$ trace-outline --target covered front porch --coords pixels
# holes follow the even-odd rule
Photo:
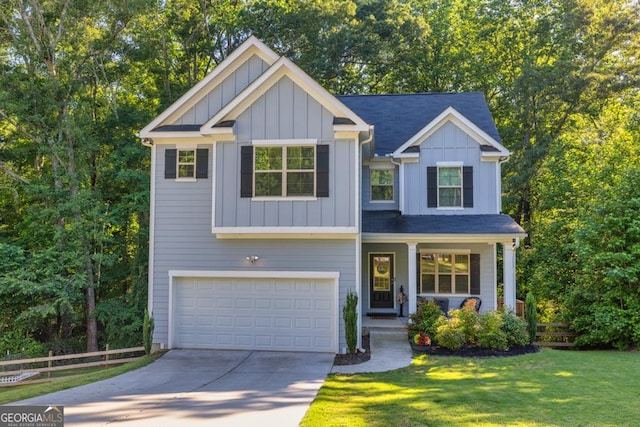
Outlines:
[[[498,288],[502,287],[500,295],[506,307],[516,308],[516,253],[520,240],[526,233],[507,215],[447,216],[404,216],[387,212],[375,212],[364,215],[362,240],[361,303],[361,313],[365,316],[406,315],[415,312],[419,299],[436,299],[448,309],[459,308],[466,298],[473,297],[480,299],[482,312],[498,308]],[[502,248],[502,259],[499,267],[498,247]],[[502,274],[499,281],[499,268]]]

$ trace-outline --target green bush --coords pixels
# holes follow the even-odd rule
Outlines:
[[[535,342],[536,336],[538,319],[536,303],[536,299],[530,291],[526,296],[525,301],[525,317],[527,324],[527,329],[529,341],[531,343]]]
[[[511,309],[502,313],[503,319],[502,330],[506,334],[508,342],[508,347],[517,346],[522,346],[527,344],[529,337],[527,330],[527,324],[515,314]]]
[[[145,310],[143,320],[143,344],[145,351],[147,355],[151,354],[151,351],[153,339],[153,334],[155,325],[154,322],[154,318],[149,314],[148,310]]]
[[[434,338],[438,320],[443,314],[439,306],[433,301],[426,301],[419,304],[415,313],[409,315],[409,321],[407,325],[408,333],[409,337],[413,337],[421,332]]]
[[[438,327],[436,334],[436,342],[441,346],[451,350],[456,350],[464,347],[467,343],[464,332],[460,327],[460,322],[455,319],[450,319],[450,321]]]
[[[0,357],[11,355],[15,356],[19,355],[22,357],[28,358],[44,356],[47,352],[43,344],[28,336],[23,331],[17,330],[9,331],[0,335]]]
[[[479,346],[491,349],[507,351],[509,347],[507,335],[503,329],[503,313],[496,311],[492,311],[480,316],[479,323],[479,327],[477,331],[477,342]]]
[[[345,336],[348,352],[351,354],[355,353],[357,344],[357,305],[358,295],[349,291],[346,297],[345,303],[343,307],[343,318],[345,325]]]

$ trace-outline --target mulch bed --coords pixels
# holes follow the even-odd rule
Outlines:
[[[515,346],[506,351],[495,350],[471,346],[456,350],[452,350],[436,346],[425,348],[417,349],[412,345],[413,352],[441,356],[476,357],[474,358],[502,357],[522,355],[532,353],[536,353],[540,351],[540,347],[533,345]]]
[[[334,365],[340,366],[345,365],[350,365],[363,363],[369,360],[371,356],[370,345],[370,337],[368,334],[362,336],[362,345],[364,352],[357,352],[353,354],[336,354],[334,361]]]
[[[521,355],[540,352],[540,347],[533,345],[529,345],[512,347],[507,351],[502,351],[476,347],[467,347],[457,350],[451,350],[437,346],[424,347],[420,348],[412,344],[412,348],[415,353],[439,356],[451,356],[481,358],[496,357],[504,357]],[[370,360],[371,355],[370,344],[370,338],[368,334],[362,336],[362,344],[364,352],[357,352],[354,354],[336,354],[334,361],[334,365],[338,366],[359,364]]]

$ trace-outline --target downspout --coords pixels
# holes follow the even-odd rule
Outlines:
[[[499,191],[497,193],[497,211],[498,213],[502,213],[502,185],[501,174],[502,164],[506,163],[509,159],[509,157],[505,157],[498,161],[498,167],[496,171],[496,181],[499,187]]]
[[[362,233],[361,229],[362,219],[362,204],[361,197],[358,197],[360,206],[358,206],[359,224],[356,242],[356,270],[355,274],[356,278],[356,289],[358,297],[358,303],[357,311],[358,315],[357,321],[358,337],[357,348],[362,349],[362,343],[361,339],[362,335],[362,291],[361,293],[362,283],[361,271],[362,269],[362,239],[361,235]],[[372,125],[369,126],[368,136],[365,140],[361,141],[359,146],[360,156],[360,161],[357,168],[361,169],[362,165],[362,146],[371,142],[374,135],[373,131],[374,129]],[[358,184],[358,191],[361,195],[362,187],[361,177]]]

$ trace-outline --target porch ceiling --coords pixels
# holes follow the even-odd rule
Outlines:
[[[484,215],[403,215],[398,211],[363,211],[362,222],[362,232],[364,240],[403,240],[467,242],[473,241],[496,242],[525,237],[527,233],[509,216],[504,214]]]

